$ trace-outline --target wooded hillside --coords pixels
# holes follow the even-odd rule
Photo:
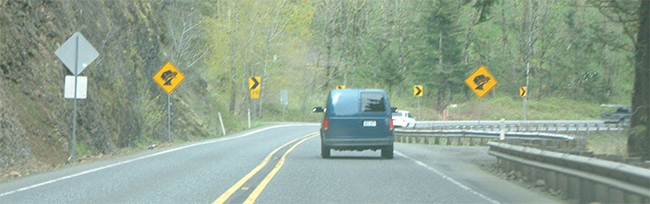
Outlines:
[[[424,98],[430,98],[438,109],[444,109],[446,105],[475,99],[462,81],[481,65],[485,65],[500,82],[491,95],[507,95],[518,98],[518,88],[526,85],[526,78],[529,78],[529,99],[534,100],[552,96],[598,103],[618,103],[629,104],[633,79],[634,27],[617,21],[600,12],[598,5],[584,1],[505,1],[482,0],[478,1],[317,1],[316,5],[318,11],[312,24],[314,39],[324,60],[326,83],[345,84],[357,87],[378,87],[390,89],[393,94],[405,97],[410,95],[412,85],[423,84],[429,91]],[[639,2],[625,1],[631,9]]]

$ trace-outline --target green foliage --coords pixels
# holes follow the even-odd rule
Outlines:
[[[590,120],[599,119],[599,115],[601,111],[600,104],[592,103],[587,103],[580,101],[565,98],[549,97],[540,100],[530,101],[527,106],[527,120]],[[500,96],[487,99],[480,99],[481,103],[477,98],[469,102],[461,104],[456,108],[450,109],[452,119],[465,120],[476,120],[478,117],[479,102],[481,107],[481,120],[499,120],[503,118],[507,120],[523,120],[523,103],[521,99],[513,99],[512,97]]]
[[[595,154],[619,155],[623,156],[627,156],[627,139],[624,135],[613,133],[600,133],[596,134],[593,134],[585,137],[587,145],[587,149]]]
[[[77,143],[77,145],[75,147],[76,152],[76,156],[79,157],[83,156],[92,155],[90,154],[95,152],[91,152],[85,143],[81,142],[82,143]]]
[[[477,0],[460,2],[454,1],[348,1],[344,4],[327,1],[315,1],[317,9],[311,28],[315,34],[314,43],[320,52],[326,55],[324,64],[340,65],[333,70],[354,67],[356,71],[352,77],[344,78],[343,74],[323,74],[334,81],[351,83],[356,87],[386,88],[394,96],[409,97],[412,85],[425,85],[426,93],[422,99],[438,112],[453,103],[472,103],[473,96],[462,81],[480,65],[485,65],[500,82],[485,99],[489,101],[507,102],[501,98],[517,97],[519,87],[526,85],[526,58],[530,59],[529,110],[535,112],[540,111],[532,117],[547,118],[596,118],[599,111],[595,110],[595,104],[610,103],[628,104],[632,86],[633,66],[631,62],[633,41],[625,37],[627,27],[610,20],[610,12],[599,12],[599,7],[594,7],[585,1],[560,2],[546,1],[496,1]],[[556,110],[563,100],[574,101],[578,104],[591,104],[586,108],[578,108],[574,115],[561,116],[544,113]],[[518,111],[506,111],[504,116],[521,115]],[[361,23],[349,15],[368,19]],[[349,27],[357,28],[362,32],[350,32]],[[354,10],[348,5],[356,5]]]
[[[164,140],[166,138],[161,138],[162,134],[159,134],[160,130],[160,124],[163,124],[163,122],[166,122],[166,109],[158,103],[157,104],[158,98],[151,99],[151,98],[144,97],[144,98],[140,100],[139,111],[138,117],[140,117],[139,121],[141,121],[142,127],[142,133],[144,137],[140,137],[143,138],[155,138],[160,140]],[[150,139],[143,139],[148,140]]]

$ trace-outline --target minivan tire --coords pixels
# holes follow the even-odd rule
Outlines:
[[[393,159],[394,155],[393,150],[393,145],[390,146],[385,148],[384,147],[381,151],[381,156],[386,159]]]
[[[321,145],[321,157],[324,158],[330,158],[331,154],[330,156],[330,148],[324,144],[322,142]]]

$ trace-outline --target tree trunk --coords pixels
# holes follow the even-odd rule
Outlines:
[[[268,79],[269,71],[269,63],[268,61],[270,49],[270,44],[272,32],[268,32],[270,33],[267,36],[266,43],[265,47],[266,45],[264,60],[263,76],[262,80],[266,80]],[[258,117],[262,119],[263,106],[264,92],[265,84],[261,84],[260,90],[259,107],[259,112]]]
[[[233,113],[235,112],[236,100],[237,95],[236,80],[236,71],[235,64],[237,45],[236,33],[237,33],[239,21],[239,14],[238,11],[235,15],[235,26],[234,30],[232,34],[232,40],[231,38],[233,45],[231,51],[231,69],[230,67],[231,75],[231,95],[229,107],[229,111]]]
[[[628,156],[633,157],[640,157],[644,160],[650,160],[650,85],[650,10],[650,1],[641,1],[641,5],[639,11],[640,22],[637,37],[635,59],[636,63],[635,68],[635,73],[634,92],[632,98],[632,109],[631,128],[628,139]]]
[[[503,54],[507,54],[509,53],[508,46],[508,38],[506,30],[507,30],[507,22],[505,12],[506,2],[502,2],[502,36],[503,34],[502,43],[503,43],[502,48],[502,52]]]

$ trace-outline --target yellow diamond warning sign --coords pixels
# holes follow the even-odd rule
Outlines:
[[[171,94],[175,89],[185,78],[182,72],[180,72],[169,60],[161,68],[152,78],[167,94]]]
[[[466,85],[480,98],[481,98],[493,88],[498,83],[495,77],[489,72],[485,66],[481,65],[478,69],[465,80]]]

